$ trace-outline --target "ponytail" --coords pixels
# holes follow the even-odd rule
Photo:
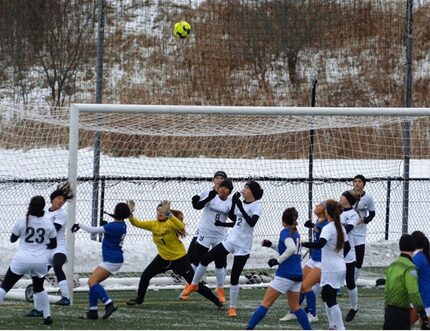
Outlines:
[[[336,249],[337,252],[344,248],[345,237],[344,235],[343,228],[340,221],[340,215],[343,211],[343,207],[339,203],[334,200],[330,199],[325,203],[327,203],[326,210],[328,215],[332,217],[333,218],[337,234],[337,238]]]
[[[293,207],[289,208],[287,208],[283,213],[282,218],[282,222],[287,225],[291,226],[290,229],[290,235],[294,234],[297,230],[297,224],[298,214],[297,210]]]
[[[418,249],[422,249],[425,256],[429,264],[430,264],[430,246],[428,238],[427,238],[423,232],[419,231],[414,231],[412,234],[412,238],[413,236],[416,241],[416,248]]]

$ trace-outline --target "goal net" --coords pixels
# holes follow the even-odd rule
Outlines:
[[[0,275],[5,272],[17,246],[8,242],[11,227],[17,218],[24,217],[30,197],[39,193],[47,198],[59,182],[68,179],[76,186],[76,199],[68,203],[69,222],[99,225],[101,220],[109,220],[102,211],[112,212],[117,203],[132,198],[136,203],[135,216],[139,219],[155,219],[155,208],[162,199],[170,200],[172,207],[183,211],[188,235],[183,241],[188,248],[202,213],[192,208],[191,197],[212,187],[213,174],[218,170],[224,170],[234,182],[234,191],[240,191],[249,177],[258,180],[264,190],[262,215],[255,229],[253,249],[242,276],[243,284],[264,282],[274,271],[267,266],[267,260],[277,255],[273,250],[260,246],[262,239],[277,240],[281,227],[281,215],[286,208],[294,206],[299,212],[299,232],[306,241],[309,232],[302,224],[312,216],[312,208],[317,202],[329,198],[338,199],[342,192],[352,187],[352,178],[361,173],[369,180],[364,189],[375,198],[376,218],[368,225],[367,238],[369,245],[364,265],[381,265],[390,258],[379,259],[380,247],[397,240],[405,228],[405,209],[408,231],[421,230],[430,235],[430,227],[422,222],[428,215],[428,190],[430,167],[429,108],[306,108],[284,107],[238,107],[99,105],[77,104],[69,108],[51,108],[46,106],[2,104],[0,108],[0,207],[4,212],[0,213],[0,242],[2,253]],[[128,225],[127,236],[124,243],[125,261],[116,283],[135,287],[140,274],[157,253],[150,232]],[[85,278],[101,261],[101,238],[81,231],[70,237],[69,271]],[[177,284],[181,282],[171,274],[164,274],[150,284]],[[99,171],[95,173],[96,155],[93,139],[96,134],[100,139]],[[410,128],[410,137],[404,140],[405,122]],[[214,269],[209,268],[208,283]],[[232,265],[229,256],[227,269]]]

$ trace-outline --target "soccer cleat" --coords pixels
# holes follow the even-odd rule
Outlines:
[[[62,298],[61,296],[61,299],[55,303],[57,305],[66,306],[70,305],[70,299],[63,296]]]
[[[317,322],[318,322],[319,318],[318,320],[318,316],[311,315],[313,314],[309,312],[307,315],[308,317],[308,319],[310,323]]]
[[[357,314],[358,310],[350,309],[345,319],[346,322],[350,322],[354,319],[356,314]]]
[[[137,297],[133,299],[129,299],[126,303],[128,305],[134,305],[141,304],[143,303],[143,299],[138,297]]]
[[[230,307],[229,310],[229,317],[237,317],[237,315],[236,308],[232,307]]]
[[[224,308],[225,308],[223,303],[222,302],[218,300],[215,304],[216,305],[218,310],[224,310]]]
[[[288,312],[285,316],[279,319],[279,321],[288,321],[297,319],[296,315],[290,312]]]
[[[36,309],[33,309],[31,310],[22,316],[27,317],[42,317],[43,315],[43,311],[40,311]]]
[[[185,289],[189,286],[188,282],[184,287],[183,291],[179,294],[178,298],[179,300],[188,301],[189,299],[189,295],[185,296],[187,295],[184,295],[184,293]]]
[[[217,287],[216,290],[217,295],[220,302],[224,304],[226,302],[225,297],[225,292],[223,288],[221,288]]]
[[[80,319],[97,320],[98,318],[98,311],[96,310],[90,310],[83,315],[78,318]]]
[[[46,325],[52,325],[53,323],[53,318],[52,320],[51,316],[46,317],[48,318],[44,318],[43,323],[41,324]]]
[[[189,284],[188,286],[184,288],[183,292],[183,296],[189,296],[191,292],[198,291],[199,287],[198,285]]]
[[[105,313],[102,318],[102,319],[106,319],[110,317],[113,313],[114,312],[117,310],[117,306],[115,306],[113,302],[111,302],[105,306]]]

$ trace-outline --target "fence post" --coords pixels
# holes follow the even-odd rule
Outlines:
[[[391,189],[391,180],[388,176],[387,182],[387,186],[386,203],[386,208],[385,227],[385,240],[388,240],[389,238],[389,225],[390,211],[390,207]]]

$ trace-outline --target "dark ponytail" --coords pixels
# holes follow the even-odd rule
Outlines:
[[[414,237],[416,241],[416,248],[418,249],[422,249],[424,254],[426,257],[429,264],[430,264],[430,246],[428,238],[427,238],[423,232],[419,231],[415,231],[412,233],[412,237]]]
[[[331,216],[334,220],[335,228],[336,228],[337,236],[336,250],[337,252],[344,248],[345,237],[344,236],[343,228],[340,221],[340,215],[343,211],[343,209],[341,205],[337,201],[330,199],[326,201],[326,208],[327,214]]]
[[[293,207],[289,208],[287,208],[283,213],[282,218],[282,222],[286,224],[291,226],[290,230],[290,234],[294,234],[297,230],[297,224],[298,214],[297,210]]]

